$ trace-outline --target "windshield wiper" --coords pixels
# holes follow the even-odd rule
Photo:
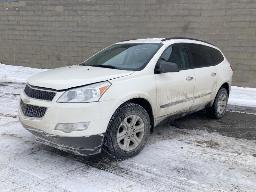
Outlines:
[[[96,67],[108,68],[115,69],[119,69],[117,67],[110,65],[91,65],[89,66]]]
[[[81,62],[83,63],[80,63],[77,65],[86,66],[85,62]]]

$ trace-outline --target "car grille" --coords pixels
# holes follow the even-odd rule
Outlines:
[[[37,99],[44,100],[52,101],[56,94],[56,92],[47,90],[38,89],[33,87],[29,85],[26,85],[25,89],[24,90],[25,94],[29,97]]]
[[[40,118],[44,116],[47,109],[46,107],[42,107],[26,104],[21,100],[20,102],[20,106],[22,111],[25,116],[30,117]]]

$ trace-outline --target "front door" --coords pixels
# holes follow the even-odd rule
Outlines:
[[[178,72],[172,72],[159,74],[155,74],[156,83],[157,87],[157,104],[159,110],[158,117],[162,117],[178,113],[183,112],[189,111],[193,103],[194,90],[195,86],[195,77],[193,69],[190,69],[188,55],[186,51],[181,44],[174,44],[169,47],[165,50],[160,58],[166,61],[178,64],[180,71]]]

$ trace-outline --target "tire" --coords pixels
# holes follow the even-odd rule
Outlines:
[[[219,119],[223,117],[225,115],[227,106],[228,99],[229,95],[228,94],[227,89],[222,87],[218,92],[215,98],[213,105],[209,108],[208,107],[207,111],[212,118]]]
[[[119,107],[114,114],[111,119],[108,126],[105,137],[103,148],[111,157],[117,160],[123,160],[134,156],[138,154],[144,147],[146,143],[149,136],[151,127],[149,114],[147,112],[143,107],[137,104],[131,103],[126,103]]]

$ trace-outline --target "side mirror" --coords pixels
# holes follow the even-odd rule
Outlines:
[[[175,63],[165,61],[161,59],[160,59],[156,65],[155,70],[155,74],[158,74],[172,72],[179,72],[179,68],[177,64]]]

